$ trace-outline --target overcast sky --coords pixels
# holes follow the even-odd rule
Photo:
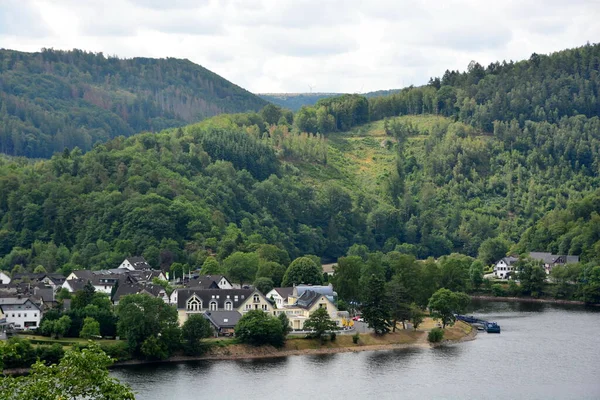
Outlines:
[[[447,68],[465,70],[471,59],[486,65],[495,60],[518,60],[529,57],[532,52],[547,53],[600,41],[600,0],[509,0],[495,1],[473,0],[414,1],[398,0],[0,0],[0,47],[28,51],[37,51],[43,47],[59,49],[76,48],[129,58],[137,56],[186,58],[253,92],[309,92],[311,87],[314,92],[364,92],[425,84],[431,76],[441,76]]]

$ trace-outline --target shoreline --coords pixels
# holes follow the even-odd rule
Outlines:
[[[368,344],[359,344],[347,346],[333,347],[329,347],[323,346],[319,348],[307,349],[277,349],[271,346],[254,347],[245,345],[237,345],[241,351],[235,354],[227,354],[227,348],[223,349],[217,349],[216,353],[199,356],[175,356],[165,360],[147,361],[149,360],[131,360],[115,363],[110,368],[116,368],[140,365],[153,364],[175,363],[193,361],[249,360],[256,359],[263,359],[280,358],[292,356],[319,355],[345,353],[355,353],[367,351],[388,351],[404,349],[418,348],[422,349],[435,348],[475,340],[477,335],[477,330],[468,324],[462,323],[470,327],[470,331],[459,338],[455,339],[446,339],[439,343],[431,343],[427,341],[427,331],[416,331],[419,335],[419,337],[408,343]],[[226,350],[219,354],[219,350]]]
[[[571,300],[549,299],[543,299],[527,297],[528,298],[518,297],[501,297],[482,295],[470,295],[471,299],[478,300],[486,301],[509,302],[521,302],[538,303],[553,304],[572,305],[576,305],[596,307],[600,307],[600,304],[587,304],[582,301]]]
[[[139,360],[135,359],[123,361],[117,361],[108,368],[111,369],[142,365],[151,365],[177,363],[196,361],[247,360],[280,358],[293,356],[318,355],[346,353],[355,353],[367,351],[388,351],[406,349],[424,349],[441,347],[460,343],[476,339],[477,330],[470,325],[458,320],[452,327],[445,328],[447,333],[451,338],[438,343],[430,343],[427,339],[428,329],[419,331],[403,330],[394,334],[390,333],[381,337],[370,334],[361,335],[361,340],[368,342],[356,344],[351,343],[341,344],[339,335],[334,347],[331,341],[316,348],[298,348],[305,344],[311,344],[305,339],[289,339],[284,348],[279,349],[272,346],[263,346],[257,347],[241,344],[233,344],[223,347],[213,347],[207,354],[196,356],[173,356],[164,360]],[[29,372],[30,368],[15,368],[3,370],[5,375],[23,375]],[[378,340],[391,339],[400,342],[377,343]],[[469,331],[464,331],[467,326]]]

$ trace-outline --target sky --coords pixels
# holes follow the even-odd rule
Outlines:
[[[446,69],[465,70],[472,59],[485,66],[494,61],[527,59],[533,52],[544,54],[600,41],[600,0],[510,0],[494,1],[472,0],[114,0],[0,0],[0,47],[24,51],[39,51],[42,47],[67,50],[75,48],[126,58],[139,56],[162,58],[167,57],[186,58],[255,93],[341,92],[358,93],[426,84],[431,76],[441,76]]]

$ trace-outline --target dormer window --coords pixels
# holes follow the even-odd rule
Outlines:
[[[229,310],[227,311],[233,310],[233,305],[231,301],[226,301],[225,304],[225,310]]]
[[[198,297],[194,295],[187,302],[187,303],[186,307],[188,311],[200,311],[202,307],[202,302]]]
[[[217,306],[217,302],[215,301],[211,301],[209,305],[210,310],[212,311],[216,311],[218,307]]]

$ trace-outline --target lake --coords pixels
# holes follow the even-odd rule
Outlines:
[[[206,361],[126,367],[113,370],[112,375],[130,384],[136,392],[138,399],[158,400],[171,399],[261,399],[381,399],[416,398],[455,399],[466,398],[489,399],[600,399],[600,312],[583,308],[532,303],[476,302],[473,313],[478,317],[498,322],[502,329],[501,335],[479,332],[476,340],[432,349],[407,349],[401,350],[287,357],[278,359]]]

